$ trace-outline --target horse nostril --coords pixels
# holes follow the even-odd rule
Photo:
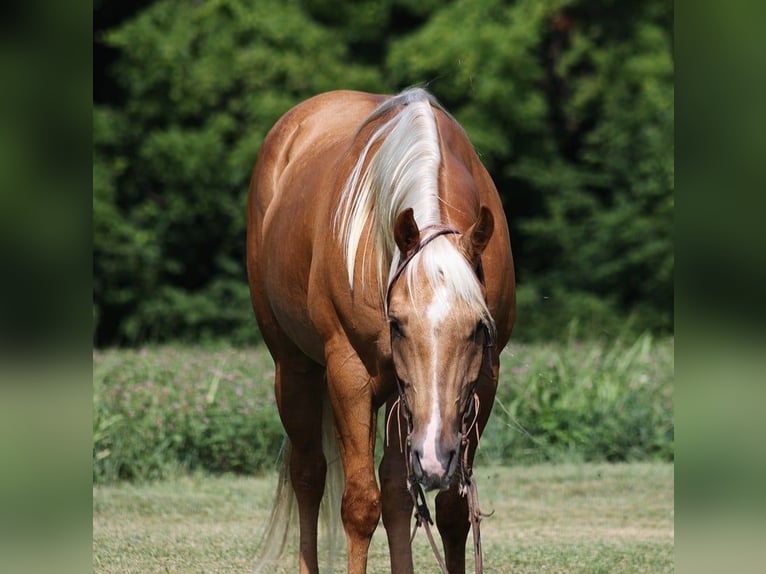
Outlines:
[[[448,461],[446,466],[448,475],[452,473],[457,463],[457,451],[453,449],[449,453]]]
[[[421,466],[422,451],[418,449],[412,449],[412,460],[413,470],[416,476],[423,476],[422,464]]]

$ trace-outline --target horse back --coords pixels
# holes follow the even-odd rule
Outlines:
[[[283,348],[296,346],[308,357],[321,365],[324,361],[324,344],[333,331],[343,330],[347,336],[358,338],[353,344],[370,368],[380,350],[375,342],[386,325],[375,290],[356,288],[357,297],[348,297],[349,289],[337,241],[334,237],[333,221],[342,188],[365,137],[359,128],[371,114],[388,97],[351,91],[335,91],[313,97],[287,112],[275,125],[264,140],[251,180],[248,202],[247,266],[254,309],[263,335],[273,354]],[[497,190],[464,131],[449,115],[440,111],[436,115],[443,163],[440,173],[439,187],[443,202],[443,221],[462,230],[471,226],[481,204],[490,207],[496,223],[495,233],[483,257],[488,303],[497,325],[498,343],[501,349],[509,338],[514,320],[515,298],[513,267],[508,228]]]
[[[343,169],[339,164],[347,152],[358,127],[385,97],[351,91],[335,91],[316,96],[290,109],[271,129],[262,145],[250,183],[247,211],[247,267],[253,305],[263,335],[272,352],[280,352],[280,347],[296,346],[307,356],[319,363],[324,362],[323,346],[320,335],[313,329],[308,301],[311,274],[317,263],[317,255],[331,238],[335,196],[340,185],[336,181]]]

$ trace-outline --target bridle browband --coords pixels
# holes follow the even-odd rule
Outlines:
[[[467,498],[469,510],[469,520],[473,532],[475,561],[475,574],[483,574],[483,563],[481,547],[479,522],[485,515],[479,510],[478,491],[468,460],[468,454],[471,432],[475,429],[477,444],[479,439],[478,419],[480,402],[477,392],[479,377],[470,384],[461,425],[460,468],[461,484],[460,493]],[[411,440],[413,429],[412,417],[406,401],[403,383],[393,367],[398,396],[386,423],[386,437],[391,414],[396,407],[399,412],[403,408],[407,429],[406,449],[401,448],[401,428],[399,428],[400,449],[404,450],[407,472],[407,487],[415,507],[415,522],[410,541],[411,545],[419,526],[423,526],[435,557],[443,573],[448,574],[445,562],[439,551],[430,528],[433,523],[422,487],[415,479],[412,467]],[[392,287],[416,255],[422,251],[424,247],[438,237],[451,234],[461,234],[458,230],[443,224],[424,226],[419,232],[431,232],[400,262],[388,283],[385,301],[387,310],[389,306]],[[487,358],[488,349],[494,345],[489,328],[485,325],[486,342],[482,359],[482,366]],[[480,264],[476,274],[480,281],[484,283],[483,269]],[[393,350],[393,326],[389,333]]]

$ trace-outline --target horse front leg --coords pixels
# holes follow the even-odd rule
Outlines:
[[[466,497],[460,494],[460,478],[457,474],[449,489],[438,494],[436,498],[436,524],[442,539],[445,553],[445,560],[449,574],[465,574],[466,541],[470,526],[468,502]],[[481,435],[488,421],[497,387],[497,381],[499,361],[498,356],[491,356],[491,363],[482,370],[477,388],[477,393],[480,406],[476,424]],[[468,463],[468,471],[472,472],[474,458],[478,443],[475,430],[470,431],[473,436],[469,436],[467,459]]]
[[[407,488],[407,472],[405,444],[407,431],[407,424],[402,413],[394,407],[395,399],[390,399],[386,406],[386,444],[384,450],[384,455],[379,468],[379,473],[382,495],[382,515],[388,541],[392,573],[413,574],[413,566],[410,539],[410,531],[413,513],[413,500]]]
[[[449,490],[439,493],[436,498],[436,522],[443,544],[447,569],[450,574],[465,574],[465,550],[467,537],[470,527],[467,502],[466,498],[460,495],[458,482],[454,480]]]
[[[372,392],[369,375],[353,351],[328,354],[328,388],[333,408],[345,479],[345,487],[342,499],[341,514],[348,545],[348,574],[365,574],[368,552],[371,539],[381,515],[381,497],[374,471],[374,451],[376,431],[376,414],[372,406]]]

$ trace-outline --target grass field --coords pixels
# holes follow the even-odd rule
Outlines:
[[[673,487],[674,426],[673,419],[673,339],[642,336],[633,342],[622,340],[513,345],[504,350],[496,405],[477,454],[477,470],[482,510],[496,512],[482,524],[486,573],[556,573],[653,574],[673,571],[674,536]],[[276,477],[272,471],[283,437],[273,395],[273,364],[264,348],[166,347],[93,351],[93,561],[96,574],[167,573],[244,573],[253,570],[257,544],[270,512]],[[385,533],[380,526],[372,542],[368,573],[389,572]],[[439,571],[422,532],[415,542],[416,572]],[[297,561],[294,552],[282,572],[295,573]],[[341,560],[334,571],[344,572]]]
[[[481,524],[486,573],[554,573],[655,574],[673,571],[674,535],[673,465],[668,463],[634,463],[626,464],[572,464],[476,468],[483,510],[495,512]],[[259,535],[268,517],[276,476],[271,474],[258,477],[226,476],[213,477],[198,473],[170,480],[140,484],[121,483],[93,486],[93,557],[95,574],[167,573],[245,573],[252,570]],[[369,574],[390,572],[383,525],[377,530],[370,550]],[[415,541],[416,572],[438,572],[422,532]],[[290,563],[283,572],[298,571]]]

